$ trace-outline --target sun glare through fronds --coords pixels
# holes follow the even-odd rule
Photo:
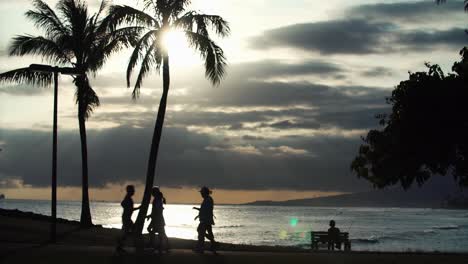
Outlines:
[[[193,52],[189,47],[188,43],[185,36],[183,32],[175,30],[168,30],[163,36],[162,40],[164,47],[168,50],[172,65],[175,64],[190,65],[198,62],[196,60],[196,57]]]

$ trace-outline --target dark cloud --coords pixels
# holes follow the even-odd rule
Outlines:
[[[243,138],[241,139],[248,141],[254,141],[261,140],[265,140],[265,138],[264,137],[254,136],[249,135],[245,135],[241,137]]]
[[[300,24],[283,27],[266,31],[263,35],[251,39],[251,46],[258,49],[265,49],[279,47],[287,47],[310,51],[318,52],[324,54],[358,54],[375,53],[380,46],[382,36],[386,34],[393,25],[390,23],[371,23],[365,20],[356,20],[340,20]]]
[[[353,7],[345,12],[346,19],[339,19],[320,22],[297,24],[281,27],[265,31],[262,35],[251,38],[251,47],[258,49],[283,48],[291,48],[323,54],[377,54],[393,52],[410,51],[414,52],[442,45],[446,45],[459,48],[467,44],[467,37],[464,33],[464,30],[458,22],[459,18],[463,18],[467,14],[463,14],[463,1],[451,1],[443,5],[437,5],[433,2],[426,1],[407,3],[395,3],[364,5]],[[453,22],[452,28],[436,29],[427,22],[446,21],[448,17]],[[415,26],[408,30],[407,24],[413,21]]]
[[[254,62],[248,63],[244,63],[231,67],[229,73],[230,75],[239,76],[248,76],[251,78],[260,78],[283,77],[310,75],[315,75],[326,76],[329,78],[335,77],[344,71],[339,65],[327,62],[313,60],[315,61],[302,61],[299,63],[286,63],[276,60],[268,60],[264,61]]]
[[[362,72],[361,73],[362,76],[367,77],[383,77],[392,76],[394,75],[394,71],[392,69],[384,67],[373,67],[375,68],[368,69]]]
[[[349,170],[349,163],[355,154],[360,141],[359,136],[347,137],[332,135],[299,135],[271,138],[260,133],[261,124],[268,124],[273,129],[284,131],[298,129],[320,129],[324,127],[335,127],[343,129],[370,128],[376,125],[375,114],[381,113],[383,108],[374,108],[379,105],[385,108],[384,99],[390,91],[358,86],[334,87],[303,82],[297,83],[267,83],[245,79],[228,78],[221,87],[196,89],[186,96],[174,96],[169,105],[184,105],[197,107],[167,112],[167,120],[163,135],[156,179],[157,184],[168,186],[197,186],[204,184],[219,188],[238,189],[282,189],[354,191],[368,188],[367,182],[358,180]],[[95,122],[108,121],[119,123],[121,127],[99,130],[88,129],[89,162],[91,186],[104,186],[108,183],[115,183],[131,180],[143,181],[146,169],[147,158],[155,114],[153,105],[158,101],[133,101],[126,99],[116,100],[112,103],[127,104],[129,110],[133,104],[144,105],[145,112],[130,112],[124,106],[122,112],[112,113],[97,113],[90,119]],[[18,178],[34,186],[45,186],[49,184],[50,158],[43,153],[50,153],[50,132],[3,129],[0,133],[5,144],[0,161],[0,172],[12,179]],[[61,131],[59,135],[59,184],[66,186],[80,186],[81,163],[78,132]],[[237,139],[189,130],[190,126],[208,127],[217,130],[240,130]],[[258,123],[257,127],[246,127],[243,123]]]
[[[356,17],[362,17],[371,20],[383,20],[397,22],[423,22],[445,19],[448,17],[452,17],[457,14],[463,15],[463,0],[455,0],[453,1],[448,1],[442,5],[437,5],[432,1],[407,2],[393,3],[381,3],[356,6],[347,11],[349,16]]]
[[[309,190],[338,190],[347,191],[367,189],[369,185],[350,174],[348,163],[360,140],[329,137],[313,138],[301,138],[272,141],[260,147],[264,149],[299,149],[314,153],[320,153],[319,157],[303,155],[277,156],[271,155],[250,155],[229,151],[211,151],[206,148],[212,146],[227,146],[225,141],[215,142],[209,136],[196,134],[180,128],[166,128],[164,131],[155,183],[165,186],[197,186],[205,184],[218,188],[239,189],[286,189]],[[109,183],[123,182],[129,180],[144,181],[151,130],[151,126],[144,129],[122,127],[99,131],[89,131],[90,185],[99,187]],[[1,130],[2,135],[7,144],[2,155],[1,164],[1,172],[33,186],[47,186],[50,182],[50,157],[43,153],[50,153],[50,132]],[[75,133],[62,133],[59,139],[59,185],[64,186],[80,186],[79,136]]]
[[[398,35],[398,43],[405,45],[413,49],[432,48],[436,45],[451,45],[457,47],[463,47],[468,41],[468,36],[463,28],[453,28],[448,30],[441,30],[427,31],[419,30],[402,33]]]

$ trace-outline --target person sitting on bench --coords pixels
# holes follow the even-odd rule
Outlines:
[[[334,250],[336,244],[336,248],[341,249],[340,232],[340,230],[334,225],[336,224],[334,220],[331,220],[329,224],[330,226],[330,228],[328,230],[328,250]]]

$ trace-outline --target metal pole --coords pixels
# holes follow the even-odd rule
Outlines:
[[[51,236],[51,242],[54,243],[56,242],[56,218],[57,188],[57,122],[58,92],[58,68],[56,67],[53,73],[54,75],[54,98],[53,121],[53,135],[52,158],[52,182],[51,186],[52,190],[51,205]]]

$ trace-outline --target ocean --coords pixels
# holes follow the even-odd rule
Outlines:
[[[237,244],[295,246],[305,248],[310,248],[310,231],[327,231],[329,220],[334,219],[342,232],[349,232],[352,244],[352,250],[361,251],[383,251],[468,252],[468,210],[425,209],[421,208],[372,208],[306,207],[215,205],[215,218],[214,234],[218,241]],[[175,237],[189,239],[196,239],[196,229],[198,222],[194,220],[197,212],[191,208],[199,205],[179,205],[167,204],[165,208],[166,231],[169,237]],[[119,203],[105,202],[92,202],[91,206],[93,222],[109,228],[120,228],[122,210]],[[0,200],[0,208],[9,209],[17,209],[46,215],[50,215],[50,201],[30,200],[7,200]],[[70,201],[58,201],[58,217],[73,220],[79,220],[80,212],[80,202]]]

